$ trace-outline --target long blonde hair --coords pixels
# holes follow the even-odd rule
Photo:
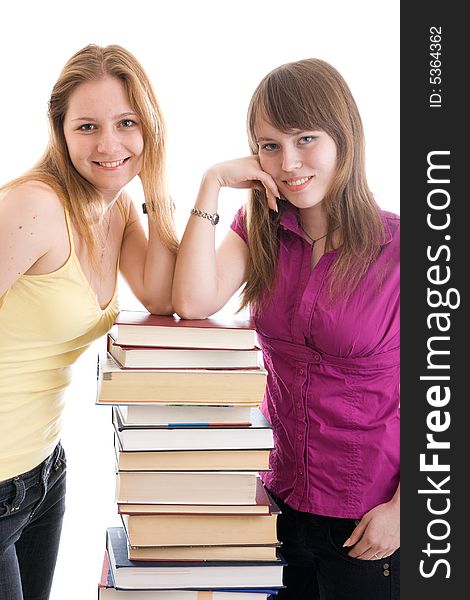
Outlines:
[[[79,233],[84,239],[92,262],[96,264],[96,244],[91,225],[101,218],[105,209],[104,202],[95,187],[79,174],[70,160],[63,128],[66,113],[70,96],[79,84],[99,80],[107,76],[117,77],[124,84],[131,104],[138,116],[141,124],[144,143],[142,168],[140,177],[150,218],[155,218],[162,243],[175,253],[178,245],[173,218],[173,207],[166,188],[166,130],[161,110],[150,81],[141,65],[130,52],[118,45],[101,46],[90,44],[75,53],[64,66],[52,91],[48,108],[49,130],[49,142],[44,154],[37,164],[26,173],[1,188],[1,193],[26,181],[37,180],[49,185],[55,192],[69,213]]]
[[[247,124],[249,143],[252,154],[258,154],[255,130],[256,120],[261,114],[276,128],[285,132],[295,129],[304,130],[320,129],[329,134],[335,142],[337,150],[337,170],[332,184],[323,202],[327,216],[329,233],[326,239],[326,250],[332,249],[332,231],[337,227],[341,237],[341,244],[330,278],[330,294],[332,299],[352,292],[380,250],[380,246],[384,239],[384,229],[379,209],[367,184],[365,170],[365,148],[363,128],[358,109],[350,90],[342,76],[328,63],[319,59],[306,59],[280,66],[266,75],[255,90],[248,109]],[[249,304],[256,313],[273,290],[279,250],[278,226],[284,207],[281,201],[279,215],[269,210],[264,192],[253,189],[245,216],[250,251],[247,282],[243,290],[241,299],[242,307]]]

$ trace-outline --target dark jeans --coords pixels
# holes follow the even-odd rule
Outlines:
[[[286,587],[279,590],[278,596],[273,596],[273,600],[398,600],[400,596],[399,577],[399,549],[391,556],[381,560],[360,560],[347,555],[348,549],[341,546],[355,528],[355,521],[351,519],[330,518],[293,510],[278,498],[274,498],[282,512],[278,517],[278,538],[282,543],[280,550],[288,565],[284,570],[283,582]]]
[[[49,597],[58,550],[65,504],[65,456],[63,448],[59,443],[52,454],[34,469],[8,480],[0,482],[0,600],[47,600]]]

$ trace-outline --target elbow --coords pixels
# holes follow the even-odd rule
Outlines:
[[[194,303],[185,299],[179,298],[174,294],[172,301],[173,308],[176,313],[180,318],[189,320],[194,319],[205,319],[210,316],[210,312],[202,310]]]
[[[175,312],[181,319],[190,320],[199,320],[208,318],[210,316],[209,314],[194,310],[190,308],[192,307],[183,308],[184,307],[176,309],[175,307]]]
[[[163,302],[162,301],[158,302],[150,300],[143,302],[144,307],[152,314],[161,315],[170,315],[174,314],[174,309],[171,301]]]

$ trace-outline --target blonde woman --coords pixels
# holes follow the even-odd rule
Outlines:
[[[65,483],[65,459],[60,440],[64,393],[70,381],[70,367],[91,342],[107,332],[118,313],[117,278],[119,270],[136,296],[152,313],[172,314],[171,290],[177,243],[172,216],[172,206],[165,187],[165,129],[160,107],[147,75],[133,55],[118,45],[103,47],[87,45],[68,60],[53,89],[49,103],[50,141],[43,157],[30,171],[0,189],[0,600],[48,599],[58,548],[64,505]],[[124,187],[137,175],[142,181],[148,215],[148,237],[141,226],[137,210]]]
[[[242,306],[250,306],[269,377],[262,409],[274,428],[275,447],[271,454],[271,471],[263,474],[264,483],[279,502],[278,534],[287,563],[284,574],[285,589],[279,590],[279,600],[397,600],[399,591],[399,217],[380,209],[366,186],[363,130],[357,106],[343,77],[329,64],[319,59],[307,59],[280,66],[265,77],[254,92],[248,111],[248,133],[252,156],[214,165],[206,171],[178,253],[173,291],[174,309],[184,318],[204,318],[220,309],[242,285]],[[250,201],[237,212],[230,231],[216,250],[215,241],[219,189],[223,187],[252,188]]]

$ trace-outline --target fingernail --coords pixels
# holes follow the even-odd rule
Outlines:
[[[348,546],[350,542],[350,538],[349,538],[344,542],[343,547]]]

